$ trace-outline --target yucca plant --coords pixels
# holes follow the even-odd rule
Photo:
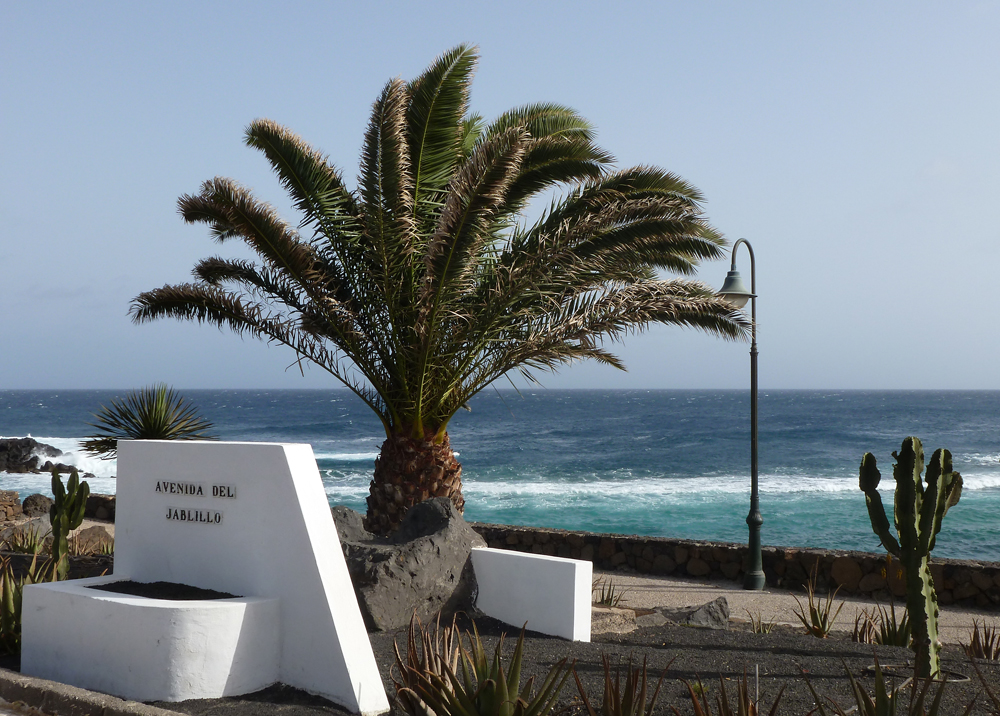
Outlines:
[[[985,619],[980,626],[980,621],[974,618],[969,644],[963,646],[968,656],[972,658],[995,660],[1000,660],[1000,635],[995,624],[987,626]]]
[[[839,589],[827,595],[825,602],[815,597],[815,589],[818,571],[818,562],[814,568],[807,582],[808,613],[797,596],[793,596],[797,604],[796,616],[802,623],[807,633],[818,638],[827,638],[839,613],[843,607],[843,603],[831,614],[834,599]]]
[[[604,344],[658,323],[694,327],[729,339],[746,338],[750,319],[706,285],[686,279],[660,277],[659,271],[691,276],[701,260],[722,258],[725,241],[703,216],[699,191],[677,176],[649,165],[611,171],[612,156],[595,144],[593,127],[571,108],[545,102],[509,110],[490,122],[470,110],[471,80],[478,58],[475,48],[463,45],[446,52],[413,81],[389,80],[375,102],[363,143],[358,188],[351,190],[323,154],[288,129],[266,119],[254,120],[246,130],[245,143],[264,154],[301,216],[297,229],[232,179],[215,177],[178,201],[185,222],[206,224],[216,241],[243,240],[261,261],[213,257],[196,264],[193,283],[166,286],[137,295],[129,311],[137,324],[165,317],[206,323],[284,345],[354,391],[380,418],[386,434],[371,483],[365,527],[382,535],[396,528],[409,507],[432,497],[448,497],[462,513],[461,467],[451,448],[447,430],[451,417],[482,389],[515,370],[527,377],[586,357],[622,369],[624,364]],[[537,221],[526,219],[525,209],[556,190],[556,197]]]
[[[214,425],[198,414],[197,408],[166,385],[161,383],[128,392],[124,400],[112,399],[110,408],[103,406],[95,416],[97,422],[88,424],[97,429],[96,433],[85,438],[80,444],[85,451],[103,459],[114,459],[117,454],[117,443],[119,439],[188,440],[209,440],[217,438],[209,432]]]
[[[952,716],[941,711],[942,698],[947,684],[947,676],[940,682],[928,707],[927,698],[934,678],[928,677],[920,683],[915,677],[906,679],[899,687],[895,688],[887,680],[875,655],[875,696],[870,695],[845,666],[850,683],[855,706],[846,710],[830,698],[825,699],[836,716],[846,716],[850,714],[860,716],[895,716],[900,713],[909,716]],[[815,700],[816,708],[813,713],[823,716],[827,716],[828,712],[824,706],[824,702],[806,677],[807,685]],[[974,698],[962,713],[962,716],[970,715],[975,702]],[[909,702],[905,701],[904,689],[909,690]]]
[[[747,674],[744,672],[743,678],[737,681],[737,698],[735,712],[730,705],[724,679],[720,674],[720,690],[716,697],[718,716],[760,716],[759,706],[756,700],[751,696]],[[707,690],[698,678],[696,686],[685,680],[683,682],[687,688],[692,705],[694,716],[714,716],[707,695]],[[768,716],[776,716],[781,699],[786,685],[782,685],[773,703],[767,712]],[[675,715],[680,716],[680,712],[676,707],[670,706]]]
[[[502,657],[504,637],[500,637],[492,658],[488,656],[474,621],[471,632],[467,632],[468,650],[458,637],[458,670],[453,665],[456,629],[428,636],[421,626],[419,638],[413,636],[411,621],[411,633],[408,642],[408,655],[405,661],[397,654],[397,667],[400,672],[400,680],[394,679],[397,703],[409,716],[547,716],[553,712],[559,694],[569,674],[565,658],[551,668],[537,693],[533,693],[534,677],[529,678],[522,688],[520,683],[525,631],[521,631],[508,666],[504,668]],[[418,656],[412,650],[421,645],[422,653]]]
[[[588,716],[652,716],[661,686],[673,660],[664,669],[652,693],[647,700],[648,686],[647,664],[645,658],[641,669],[632,666],[631,656],[626,669],[626,676],[624,686],[621,682],[620,668],[616,667],[613,678],[608,656],[602,653],[602,661],[604,672],[604,685],[603,700],[599,710],[595,710],[591,704],[581,681],[574,668],[572,673]]]

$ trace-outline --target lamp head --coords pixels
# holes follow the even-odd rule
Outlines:
[[[752,292],[746,288],[738,271],[734,270],[729,271],[722,287],[717,293],[717,295],[738,307],[742,308],[750,299],[756,297]]]

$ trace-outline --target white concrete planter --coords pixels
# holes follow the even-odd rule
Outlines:
[[[176,601],[146,599],[85,588],[94,579],[27,587],[23,598],[22,673],[135,699],[172,701],[248,693],[278,682],[316,694],[363,716],[375,716],[389,711],[389,704],[365,628],[311,446],[298,444],[119,440],[114,574],[103,581],[171,582],[240,595],[244,599]]]
[[[92,585],[124,580],[120,575],[26,586],[22,619],[22,672],[138,701],[176,701],[237,695],[256,691],[279,681],[280,637],[280,600],[276,598],[243,598],[171,601],[126,595],[87,588]]]

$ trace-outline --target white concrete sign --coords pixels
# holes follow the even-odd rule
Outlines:
[[[310,445],[176,441],[123,441],[119,442],[114,577],[30,586],[25,590],[22,623],[22,672],[138,700],[181,700],[247,693],[278,681],[325,697],[356,713],[379,714],[389,707]],[[85,588],[88,583],[120,580],[173,582],[240,595],[241,599],[168,601],[129,596]],[[154,680],[150,675],[164,669],[171,674]]]
[[[487,615],[509,624],[520,627],[526,623],[528,629],[576,641],[590,642],[591,632],[592,562],[492,548],[473,548],[471,554],[478,587],[477,608]]]

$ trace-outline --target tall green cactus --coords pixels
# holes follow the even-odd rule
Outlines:
[[[940,641],[938,635],[938,602],[929,565],[929,558],[947,510],[959,502],[962,488],[961,474],[952,471],[952,456],[948,450],[938,449],[933,454],[924,479],[920,477],[924,469],[924,454],[921,442],[917,437],[906,437],[900,451],[891,453],[896,462],[893,473],[896,484],[894,503],[894,520],[899,540],[890,533],[888,520],[877,488],[881,478],[874,455],[866,453],[861,462],[859,484],[866,497],[867,507],[873,530],[887,550],[898,559],[906,571],[906,599],[911,627],[918,676],[925,677],[937,674],[940,669]]]
[[[77,470],[73,469],[66,487],[64,487],[58,470],[53,469],[52,486],[54,501],[50,509],[51,530],[53,539],[52,550],[52,557],[54,564],[54,573],[58,581],[68,579],[69,568],[68,549],[68,535],[82,523],[90,487],[86,481],[81,482]]]

